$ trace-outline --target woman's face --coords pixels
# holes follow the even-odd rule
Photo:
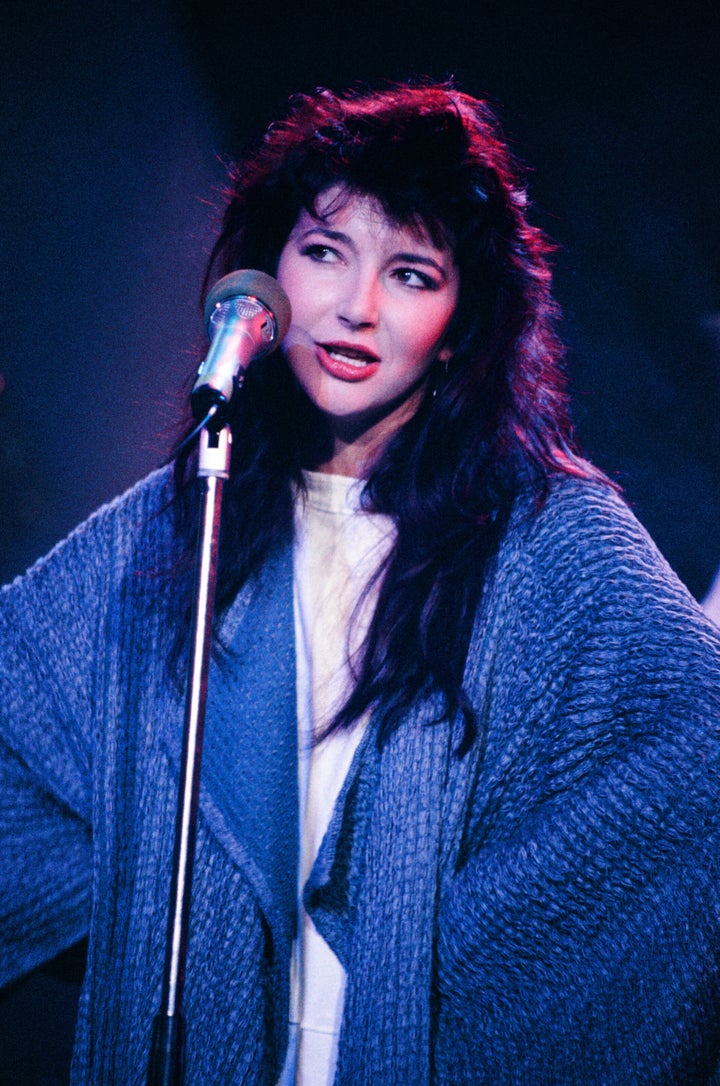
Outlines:
[[[333,188],[318,198],[319,220],[303,210],[281,254],[276,275],[292,303],[292,323],[282,348],[296,379],[327,420],[333,440],[333,454],[324,471],[362,476],[387,439],[415,412],[423,396],[432,364],[451,357],[444,340],[458,298],[459,278],[450,248],[436,246],[427,234],[391,224],[374,198],[354,195],[338,200],[339,191]]]

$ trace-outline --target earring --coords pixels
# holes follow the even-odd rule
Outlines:
[[[441,362],[442,372],[442,378],[436,368],[433,384],[432,398],[436,399],[439,387],[446,382],[449,370],[449,358],[445,357]]]

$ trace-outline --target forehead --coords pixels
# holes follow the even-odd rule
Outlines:
[[[352,239],[363,240],[385,247],[419,247],[452,257],[452,249],[437,229],[432,232],[420,217],[409,222],[399,222],[388,215],[380,200],[372,195],[350,191],[340,186],[335,186],[320,193],[316,198],[313,211],[301,210],[291,235],[315,229],[346,234]]]

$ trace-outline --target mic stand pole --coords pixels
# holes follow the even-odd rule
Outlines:
[[[201,510],[196,559],[194,607],[180,779],[161,1009],[155,1018],[147,1080],[148,1086],[180,1086],[184,1082],[185,1032],[182,1004],[189,926],[192,875],[195,844],[203,732],[216,576],[218,542],[223,481],[229,478],[231,431],[226,425],[219,432],[205,428],[201,431],[197,476],[202,479]]]

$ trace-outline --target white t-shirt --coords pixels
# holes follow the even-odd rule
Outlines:
[[[294,605],[296,649],[301,849],[299,871],[299,895],[307,880],[366,722],[360,720],[351,730],[335,733],[318,745],[312,745],[312,736],[331,720],[349,690],[348,656],[360,647],[375,605],[376,592],[371,592],[356,613],[361,594],[392,545],[395,530],[390,518],[365,512],[359,507],[363,482],[341,476],[306,472],[307,498],[298,497],[295,516]],[[344,997],[345,974],[341,964],[320,935],[300,904],[299,938],[295,942],[291,972],[290,1048],[279,1086],[330,1086],[334,1077]]]

